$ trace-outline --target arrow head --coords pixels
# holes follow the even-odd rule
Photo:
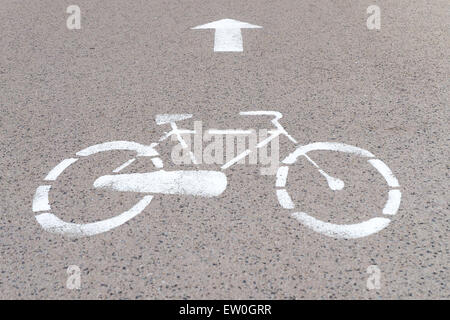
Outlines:
[[[191,28],[194,29],[233,29],[252,28],[263,28],[260,26],[254,25],[236,20],[230,19],[223,19],[217,21],[198,26]]]

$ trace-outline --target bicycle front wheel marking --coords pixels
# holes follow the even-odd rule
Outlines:
[[[368,161],[384,178],[389,188],[388,199],[382,211],[383,215],[395,215],[399,208],[401,200],[400,184],[387,165],[379,159],[375,159],[373,154],[366,150],[346,144],[329,142],[318,142],[299,147],[291,154],[286,157],[283,161],[284,164],[290,165],[295,163],[299,157],[310,151],[322,150],[325,151],[335,151],[355,154],[359,156],[369,158]],[[324,235],[336,238],[354,239],[364,237],[378,232],[383,229],[389,224],[391,220],[385,217],[376,217],[360,223],[342,225],[325,222],[315,218],[304,212],[295,212],[290,215],[304,225],[315,231]],[[278,169],[276,182],[277,192],[277,197],[281,206],[286,209],[293,209],[295,206],[285,188],[288,171],[288,166],[282,166]]]

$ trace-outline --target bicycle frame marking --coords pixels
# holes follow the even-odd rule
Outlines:
[[[247,149],[221,166],[221,170],[225,170],[237,163],[241,160],[250,155],[254,150],[262,148],[281,135],[285,136],[296,145],[297,141],[291,136],[287,132],[279,122],[282,117],[282,113],[275,111],[248,111],[246,112],[240,112],[240,115],[257,116],[271,116],[275,117],[271,121],[276,129],[269,131],[270,136],[260,142],[252,149],[251,148]],[[191,118],[192,114],[174,115],[161,114],[156,116],[156,121],[158,125],[166,124],[170,124],[172,130],[168,132],[159,139],[160,143],[171,136],[175,136],[183,149],[188,149],[186,142],[181,135],[186,134],[196,134],[196,130],[179,129],[175,122],[186,119]],[[209,129],[208,133],[212,135],[248,135],[252,134],[252,130],[230,129],[223,130],[217,129]],[[188,152],[193,164],[199,164],[194,154],[190,149]]]

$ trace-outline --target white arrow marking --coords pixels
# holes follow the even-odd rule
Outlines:
[[[214,52],[243,52],[243,44],[241,30],[243,28],[263,28],[260,26],[254,25],[247,23],[231,19],[223,19],[217,21],[202,25],[192,28],[193,29],[215,29],[215,35]]]

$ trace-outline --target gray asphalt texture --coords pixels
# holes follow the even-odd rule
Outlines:
[[[446,1],[305,1],[288,0],[276,1],[117,1],[2,1],[0,12],[0,299],[124,298],[136,299],[337,299],[436,299],[449,298],[449,145],[450,3]],[[338,141],[367,149],[386,163],[399,179],[403,196],[400,208],[389,226],[373,236],[355,240],[333,239],[302,226],[281,208],[275,195],[274,176],[260,176],[258,166],[239,165],[227,171],[228,188],[220,197],[211,199],[177,196],[157,196],[145,211],[127,223],[105,234],[75,240],[45,232],[36,221],[31,206],[34,193],[47,173],[62,160],[91,145],[118,139],[150,144],[168,130],[155,124],[156,113],[191,113],[208,128],[257,128],[266,122],[237,116],[240,110],[279,110],[284,116],[280,122],[302,145],[318,141]],[[383,209],[386,187],[372,187],[364,181],[379,182],[367,171],[347,170],[337,155],[324,153],[317,160],[331,172],[344,175],[352,188],[346,197],[333,195],[308,163],[299,166],[297,178],[290,181],[298,191],[292,199],[317,213],[317,218],[345,223],[365,218],[365,213]],[[130,152],[113,152],[77,162],[55,182],[49,199],[61,218],[73,222],[90,222],[111,217],[137,200],[139,195],[93,190],[92,183],[98,176],[106,174],[130,158]],[[243,30],[244,53],[213,53],[214,30],[190,30],[195,26],[228,17],[264,27]],[[66,7],[72,3],[81,7],[81,30],[66,29]],[[377,3],[381,9],[381,30],[366,29],[367,7]],[[66,287],[68,265],[78,265],[81,270],[81,289],[72,291]],[[369,290],[366,286],[369,265],[377,265],[381,272],[381,289]],[[151,164],[139,161],[127,170],[144,172]],[[168,141],[163,161],[169,171],[172,142]],[[293,150],[293,144],[281,138],[282,154]],[[193,119],[184,121],[182,127],[192,128]]]

